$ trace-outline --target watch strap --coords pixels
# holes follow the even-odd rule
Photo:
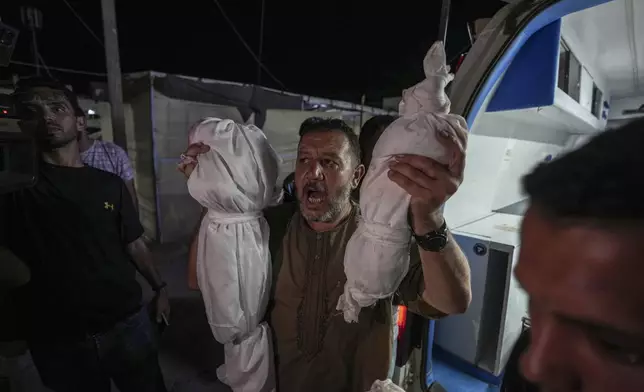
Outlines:
[[[161,282],[160,284],[152,288],[153,291],[155,292],[159,292],[168,286],[166,282]]]
[[[429,232],[430,233],[424,234],[419,234],[414,232],[413,227],[412,228],[412,232],[415,237],[426,237],[431,235],[435,233],[435,234],[446,235],[448,230],[447,229],[447,225],[445,220],[443,220],[443,224],[437,229]]]
[[[427,251],[434,252],[440,252],[447,246],[448,242],[448,231],[446,221],[444,221],[442,225],[437,229],[421,235],[414,232],[413,227],[412,228],[412,232],[418,246]]]

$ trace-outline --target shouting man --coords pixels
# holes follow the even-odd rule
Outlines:
[[[31,280],[20,294],[26,335],[34,362],[45,385],[55,391],[78,391],[109,392],[111,378],[122,392],[161,392],[166,391],[158,362],[155,330],[147,312],[141,305],[141,289],[135,277],[136,267],[157,293],[155,301],[156,323],[169,316],[169,304],[164,284],[152,264],[151,255],[141,237],[143,233],[129,193],[123,181],[116,175],[86,166],[82,163],[77,139],[82,120],[77,117],[74,103],[77,98],[66,87],[56,82],[35,78],[21,81],[13,95],[22,131],[33,136],[40,151],[38,180],[34,187],[7,194],[6,209],[0,212],[6,238],[0,238],[1,243],[27,264],[31,272]]]
[[[343,262],[346,245],[357,226],[359,211],[350,198],[366,170],[360,162],[360,149],[357,137],[351,128],[339,119],[309,119],[302,125],[295,174],[295,187],[298,203],[284,204],[264,211],[270,227],[270,244],[274,272],[272,305],[269,310],[268,318],[274,332],[279,392],[326,391],[364,392],[369,389],[374,381],[386,379],[391,357],[391,301],[382,301],[375,307],[361,310],[359,323],[348,324],[336,307],[346,281]],[[397,297],[413,311],[430,319],[466,311],[471,298],[468,262],[451,236],[445,248],[428,250],[413,245],[409,272],[399,289]],[[420,235],[431,235],[444,224],[440,208],[457,189],[463,172],[451,173],[429,159],[418,156],[403,156],[391,168],[390,179],[412,194],[411,208],[413,231]],[[198,144],[189,147],[185,155],[193,157],[208,151],[208,146]],[[179,166],[188,177],[196,164],[187,162]],[[452,149],[463,145],[454,139]]]

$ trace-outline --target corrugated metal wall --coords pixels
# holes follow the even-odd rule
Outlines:
[[[139,205],[139,215],[147,237],[151,239],[157,239],[157,208],[152,136],[153,128],[150,90],[148,90],[129,98],[126,107],[126,130],[128,153],[135,172],[135,183]]]

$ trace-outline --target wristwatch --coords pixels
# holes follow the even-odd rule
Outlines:
[[[161,282],[160,284],[154,287],[152,287],[152,290],[156,293],[158,293],[167,287],[167,283],[165,282]]]
[[[433,252],[439,252],[443,250],[447,245],[449,241],[448,232],[446,221],[445,220],[441,226],[438,229],[423,235],[419,235],[412,230],[413,235],[418,246],[422,249],[426,251]]]

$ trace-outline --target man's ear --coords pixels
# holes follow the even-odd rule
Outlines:
[[[366,170],[364,165],[360,164],[354,169],[354,172],[351,184],[352,185],[352,189],[356,189],[360,184],[363,177],[364,177]]]
[[[76,124],[78,132],[85,132],[86,130],[87,125],[87,121],[85,116],[77,116],[76,119]]]

